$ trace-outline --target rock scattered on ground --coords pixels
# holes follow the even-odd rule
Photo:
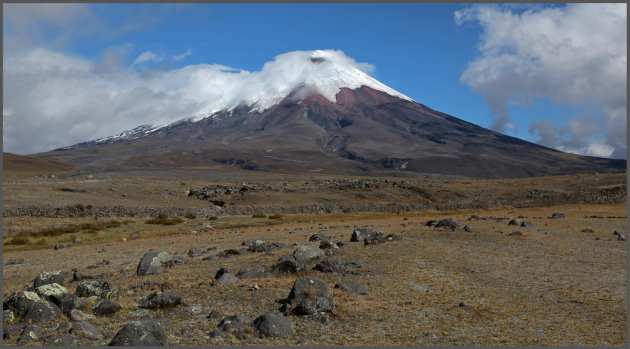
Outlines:
[[[104,336],[99,329],[88,321],[79,321],[72,324],[72,328],[69,332],[79,337],[83,337],[92,340],[103,340]]]
[[[554,213],[550,216],[547,218],[554,219],[561,218],[565,218],[565,213],[563,212],[557,212],[555,213]]]
[[[78,309],[74,309],[70,310],[69,315],[70,319],[74,321],[89,320],[97,318],[93,315],[89,314],[87,314]]]
[[[119,303],[112,301],[108,299],[105,299],[98,301],[94,306],[92,310],[95,314],[102,315],[114,313],[120,310],[122,307]]]
[[[254,328],[261,334],[268,337],[285,337],[293,335],[293,330],[290,321],[286,318],[280,315],[269,313],[265,313],[254,320],[253,323]]]
[[[182,296],[178,294],[174,293],[164,292],[154,292],[143,297],[138,300],[137,305],[142,308],[155,309],[175,306],[180,305],[182,300]]]
[[[331,238],[330,234],[321,233],[319,234],[314,234],[310,236],[309,241],[311,242],[316,241],[320,241],[327,240]]]
[[[157,320],[151,319],[141,319],[132,321],[124,325],[122,329],[117,333],[109,344],[112,346],[159,346],[167,344],[167,337],[161,325]]]
[[[60,270],[56,270],[58,271],[46,272],[40,273],[33,282],[34,287],[38,287],[43,285],[55,283],[62,285],[64,281],[68,274]]]
[[[166,271],[163,267],[163,264],[172,259],[167,252],[146,252],[143,256],[138,265],[137,270],[137,275],[149,275],[162,273]]]
[[[25,259],[19,258],[17,259],[9,259],[6,264],[7,265],[14,265],[23,264],[25,263]]]
[[[80,297],[89,297],[96,296],[101,298],[106,299],[114,300],[120,298],[120,293],[118,288],[112,283],[108,282],[104,280],[97,280],[93,281],[80,281],[77,286],[75,294]]]

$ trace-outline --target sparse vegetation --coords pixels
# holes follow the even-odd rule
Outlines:
[[[110,221],[99,223],[85,223],[76,225],[72,225],[64,227],[58,227],[46,228],[41,230],[35,231],[25,231],[18,234],[19,236],[42,237],[40,236],[49,237],[58,236],[60,235],[78,233],[95,233],[102,230],[110,228],[119,227],[122,223],[116,220],[110,220]]]
[[[26,237],[22,236],[18,236],[10,239],[9,241],[5,242],[4,241],[4,245],[26,245],[30,243],[30,240]]]
[[[183,220],[179,218],[162,218],[158,216],[158,217],[150,219],[146,221],[145,220],[145,224],[149,224],[168,225],[175,225],[183,222]]]
[[[184,217],[190,219],[196,219],[196,213],[189,211],[191,212],[187,212]]]
[[[269,215],[268,218],[271,219],[282,219],[283,217],[283,215],[281,214],[276,213],[276,214]]]
[[[170,345],[181,346],[217,345],[258,346],[294,345],[306,337],[309,345],[441,346],[626,345],[626,244],[617,240],[612,231],[625,231],[626,203],[593,205],[577,204],[581,199],[620,202],[617,197],[625,198],[625,176],[587,175],[540,179],[490,180],[426,179],[403,179],[434,195],[436,209],[407,209],[398,204],[427,201],[407,187],[373,187],[364,210],[352,189],[326,191],[327,186],[336,186],[342,180],[327,181],[313,191],[313,181],[302,181],[303,187],[290,183],[296,193],[250,190],[243,200],[228,199],[230,207],[207,214],[208,202],[182,196],[180,203],[160,202],[141,215],[131,214],[118,218],[120,226],[109,229],[88,217],[72,216],[74,200],[56,205],[64,210],[61,217],[5,216],[4,261],[21,257],[27,261],[18,266],[4,264],[4,293],[20,292],[40,271],[77,269],[84,275],[104,275],[123,292],[133,289],[136,294],[119,298],[124,310],[93,321],[110,338],[122,324],[132,320],[129,310],[135,309],[135,298],[161,289],[180,294],[189,305],[201,305],[206,314],[215,309],[223,315],[241,314],[253,319],[266,312],[278,313],[278,300],[287,296],[296,277],[315,276],[324,280],[335,303],[335,310],[327,316],[333,323],[324,326],[306,317],[288,316],[295,333],[291,338],[267,338],[248,331],[246,338],[220,341],[203,337],[218,324],[179,308],[151,313],[162,322]],[[243,281],[210,288],[211,278],[221,266],[235,273],[246,266],[272,267],[282,255],[291,255],[296,244],[313,244],[308,237],[323,232],[331,235],[330,241],[348,241],[355,227],[364,227],[400,236],[403,240],[368,246],[350,241],[335,251],[342,260],[359,262],[363,266],[350,269],[357,272],[333,274],[312,270],[318,260],[309,262],[307,269],[294,274],[271,272],[278,277]],[[185,258],[191,263],[173,265],[168,272],[154,278],[120,274],[121,267],[132,274],[142,253],[151,250],[181,256],[194,247],[201,255]],[[203,259],[225,250],[243,248],[242,242],[258,239],[286,244],[285,248],[267,253],[244,253],[216,259]],[[426,221],[454,217],[471,228],[473,233],[425,226]],[[489,217],[522,216],[535,226],[520,228],[522,236],[509,236],[508,221]],[[192,224],[146,225],[148,218],[168,220],[183,218],[190,212],[205,212]],[[365,295],[350,294],[334,287],[335,283],[351,281],[363,284],[371,294]],[[110,219],[105,207],[119,203],[119,190],[113,204],[98,202],[102,222]],[[143,183],[137,187],[124,188],[134,200],[151,184]],[[546,219],[556,211],[566,212],[566,219]],[[291,205],[314,206],[312,211],[291,210]],[[48,327],[68,321],[67,316],[59,315]],[[77,336],[77,345],[95,345],[86,338]],[[153,190],[153,199],[161,200],[164,189]],[[54,244],[71,243],[71,247],[53,251]],[[539,207],[560,200],[566,200],[563,206]],[[23,200],[17,190],[6,202]],[[477,207],[456,206],[480,200]],[[4,343],[16,345],[16,335]],[[384,211],[367,210],[371,207],[386,207]],[[204,185],[191,179],[191,187]],[[76,283],[65,286],[73,293]],[[109,183],[100,193],[109,194]],[[170,180],[181,191],[178,180]],[[500,198],[502,207],[493,206]],[[282,213],[278,219],[270,212]],[[112,264],[100,263],[105,258]]]
[[[252,218],[266,218],[267,216],[265,214],[259,213],[254,213],[252,216]]]

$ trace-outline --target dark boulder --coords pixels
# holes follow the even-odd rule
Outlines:
[[[297,315],[311,315],[321,313],[333,312],[335,304],[333,298],[328,296],[315,295],[304,299],[297,305],[293,311]]]
[[[325,250],[338,249],[339,247],[333,242],[328,241],[326,240],[322,240],[319,246],[320,249]]]
[[[260,316],[253,321],[253,325],[256,330],[261,334],[268,337],[284,337],[291,336],[293,332],[290,321],[286,318],[280,315],[269,313],[267,313]]]
[[[43,346],[58,346],[67,347],[75,345],[76,341],[75,337],[73,335],[66,333],[61,334],[54,334],[49,336],[44,339]]]
[[[293,304],[298,304],[303,300],[309,297],[316,295],[324,296],[328,296],[328,293],[326,283],[321,279],[316,277],[309,276],[305,277],[296,279],[290,292],[288,296],[287,301]]]
[[[232,274],[227,272],[222,274],[221,275],[221,276],[214,280],[212,283],[213,286],[218,285],[224,285],[239,281],[239,278]]]
[[[340,257],[336,255],[332,255],[326,257],[321,261],[317,263],[317,264],[313,269],[321,272],[328,273],[340,273],[346,271],[345,266],[346,262]]]
[[[264,266],[246,266],[240,270],[236,275],[239,279],[260,278],[272,278],[276,276],[268,272]]]
[[[162,346],[167,344],[167,338],[165,332],[158,321],[151,319],[140,319],[128,323],[117,333],[109,344],[111,346]]]
[[[162,267],[164,263],[168,262],[171,258],[169,254],[165,252],[146,252],[143,256],[138,265],[137,270],[137,275],[147,275],[156,274],[162,272]]]
[[[180,265],[189,264],[190,262],[183,257],[181,256],[173,256],[171,259],[163,263],[162,266],[167,267],[172,267],[179,264]]]
[[[60,270],[50,272],[44,272],[38,275],[33,282],[33,286],[37,288],[37,287],[48,284],[56,283],[60,285],[64,283],[65,278],[67,277],[67,273]]]
[[[231,273],[230,272],[226,267],[222,267],[216,272],[215,276],[215,280],[216,279],[220,278],[223,274],[227,273]]]
[[[387,240],[384,235],[382,231],[378,231],[373,234],[371,234],[368,236],[363,240],[365,245],[371,245],[380,244],[386,242]]]
[[[104,299],[97,302],[92,310],[95,314],[101,315],[110,314],[114,313],[120,310],[122,307],[119,303],[106,299]]]
[[[226,317],[219,323],[217,329],[223,332],[230,333],[239,339],[244,339],[252,326],[252,321],[247,317],[243,315],[239,314]]]
[[[86,305],[84,301],[80,298],[74,294],[68,293],[58,295],[54,295],[49,298],[51,302],[52,302],[60,308],[63,313],[70,313],[71,310],[76,309],[80,310],[85,309]]]
[[[561,218],[565,218],[565,216],[566,216],[564,212],[558,212],[554,213],[550,216],[547,218],[554,219]]]
[[[20,344],[24,344],[29,342],[33,342],[42,340],[45,333],[44,329],[42,327],[35,325],[26,325],[18,338],[17,343]]]
[[[377,240],[380,236],[382,238],[384,235],[382,231],[375,231],[370,229],[364,228],[356,228],[355,230],[354,228],[350,241],[353,242],[362,242],[366,240],[367,239],[372,239],[376,238]]]
[[[327,240],[331,238],[332,237],[328,234],[322,233],[324,234],[313,234],[309,239],[309,241],[313,242],[314,241],[320,241]]]
[[[279,258],[279,260],[274,267],[275,270],[282,272],[295,273],[306,269],[307,266],[305,262],[297,260],[293,255],[287,255]]]
[[[154,309],[161,308],[170,307],[174,306],[181,305],[182,296],[178,294],[166,292],[153,292],[148,295],[143,297],[138,300],[138,306],[142,308]]]
[[[70,333],[78,337],[82,337],[86,338],[90,340],[103,340],[104,336],[97,327],[90,323],[86,321],[80,321],[72,324],[72,329],[71,327]]]
[[[440,227],[454,230],[457,229],[463,225],[456,219],[454,218],[447,218],[445,219],[439,220],[435,226],[435,227],[440,228]]]
[[[508,225],[512,225],[521,226],[523,224],[523,220],[521,219],[516,218],[509,221]]]
[[[434,227],[437,226],[438,222],[438,220],[429,220],[425,225],[430,227]]]
[[[48,301],[41,299],[36,293],[27,291],[21,291],[11,294],[3,303],[3,310],[9,310],[21,317],[21,321],[30,321],[38,323],[49,323],[56,317],[61,314],[61,310],[54,304]]]
[[[77,286],[75,294],[80,297],[89,297],[96,296],[105,299],[109,299],[114,300],[120,298],[120,293],[117,287],[112,283],[102,280],[96,280],[94,281],[80,281]]]

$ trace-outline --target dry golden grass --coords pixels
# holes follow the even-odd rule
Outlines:
[[[209,321],[178,308],[153,311],[151,316],[162,320],[170,343],[182,345],[293,345],[304,339],[310,345],[626,345],[626,245],[613,237],[613,230],[625,230],[626,218],[588,218],[593,215],[605,216],[625,216],[626,206],[622,205],[575,205],[519,209],[511,207],[480,211],[418,212],[401,215],[372,213],[287,215],[280,221],[247,216],[223,218],[213,221],[196,219],[184,224],[163,227],[165,234],[140,235],[139,240],[97,242],[62,250],[8,251],[6,245],[3,259],[26,258],[27,264],[4,266],[4,294],[20,290],[40,272],[76,268],[87,274],[104,274],[121,289],[123,310],[110,317],[98,317],[94,322],[110,339],[130,317],[136,298],[152,291],[139,288],[143,283],[168,284],[171,291],[182,294],[189,305],[202,305],[206,316],[213,308],[226,316],[239,313],[254,318],[266,312],[277,312],[280,305],[277,301],[287,296],[295,279],[306,274],[324,278],[337,305],[330,326],[297,317],[290,317],[295,334],[289,339],[259,338],[254,335],[245,340],[215,341],[207,338],[207,332],[216,328],[218,321]],[[166,274],[138,277],[133,274],[138,261],[149,248],[183,256],[190,248],[217,247],[210,254],[229,248],[239,248],[241,241],[261,238],[276,242],[307,244],[311,233],[327,232],[335,239],[348,241],[354,226],[363,226],[401,235],[403,240],[368,246],[358,243],[349,243],[338,251],[343,259],[360,261],[368,275],[335,275],[309,271],[297,275],[283,274],[273,279],[250,279],[223,286],[209,286],[217,269],[227,267],[233,274],[246,265],[272,266],[280,256],[291,253],[291,248],[266,253],[254,253],[202,261],[200,257],[190,258],[191,264],[175,266]],[[447,216],[456,218],[470,226],[473,232],[441,230],[423,226],[428,219],[440,219]],[[506,221],[466,221],[471,214],[482,216],[524,216],[535,225],[530,228],[508,226]],[[357,281],[367,286],[370,295],[350,295],[332,287],[338,281]],[[149,226],[138,221],[111,230],[139,231]],[[197,234],[188,233],[211,221],[215,230]],[[566,219],[547,219],[555,211],[565,211]],[[85,269],[103,259],[113,262],[92,270]],[[277,222],[274,226],[253,225],[256,221]],[[512,230],[522,230],[523,236],[507,236]],[[131,275],[119,274],[120,268],[128,268]],[[581,233],[582,228],[594,229],[595,233]],[[227,228],[217,228],[214,222],[222,222]],[[249,288],[255,282],[261,288],[253,291]],[[248,220],[252,226],[241,227]],[[67,287],[73,292],[75,283]]]

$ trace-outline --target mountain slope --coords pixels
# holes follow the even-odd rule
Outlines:
[[[188,119],[160,128],[143,127],[124,136],[88,142],[42,154],[40,156],[99,167],[126,166],[132,167],[233,166],[249,170],[362,174],[381,174],[397,172],[452,175],[475,177],[522,177],[576,173],[625,171],[626,161],[582,156],[564,153],[491,131],[448,115],[433,110],[416,102],[365,86],[355,89],[341,88],[333,102],[319,93],[304,94],[304,85],[294,90],[279,103],[262,111],[242,104],[231,110],[224,110],[197,121]],[[296,99],[301,94],[306,97]]]

